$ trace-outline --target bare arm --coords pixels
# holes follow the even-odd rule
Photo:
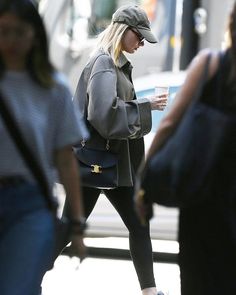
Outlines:
[[[139,176],[141,179],[142,174],[145,170],[145,166],[148,160],[154,155],[156,151],[162,147],[162,146],[171,135],[174,131],[177,126],[190,103],[193,97],[196,90],[205,65],[206,60],[209,50],[204,50],[197,55],[193,60],[190,65],[185,82],[178,93],[170,110],[167,114],[162,120],[158,129],[156,133],[148,153],[146,161],[144,161],[140,167],[139,172]],[[135,196],[136,210],[142,222],[145,223],[148,211],[148,207],[145,201],[144,192],[141,188],[141,183],[139,178],[137,178],[135,192]],[[210,63],[209,74],[208,78],[212,77],[215,72],[218,65],[218,56],[216,53],[212,53],[212,57]]]
[[[78,166],[75,158],[72,151],[72,147],[68,146],[56,152],[56,165],[58,169],[59,175],[60,180],[63,185],[66,192],[66,195],[70,209],[71,218],[78,219],[83,216],[83,210],[80,185],[80,180],[78,170]]]
[[[193,60],[190,65],[185,82],[177,94],[172,106],[166,116],[162,120],[148,152],[147,159],[151,157],[165,142],[168,138],[174,131],[177,126],[190,103],[196,90],[203,71],[207,56],[209,54],[209,50],[204,50],[199,53]],[[218,64],[218,60],[217,53],[212,53],[212,58],[210,64],[209,79],[215,72]]]
[[[80,179],[78,169],[78,165],[74,156],[71,145],[57,151],[56,150],[55,159],[55,163],[58,170],[60,180],[64,187],[69,206],[71,218],[75,220],[79,220],[84,217],[83,212],[82,197],[80,185]],[[83,241],[83,235],[78,233],[72,236],[71,255],[79,256],[81,260],[86,256],[86,250]]]

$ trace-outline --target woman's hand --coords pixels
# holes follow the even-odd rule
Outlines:
[[[142,225],[146,225],[147,217],[147,210],[146,205],[144,201],[144,194],[145,192],[140,188],[136,190],[135,197],[135,209],[140,220]]]
[[[161,94],[163,95],[154,96],[156,95],[148,97],[147,99],[150,101],[152,111],[153,110],[158,110],[163,111],[167,105],[168,95],[169,94]]]
[[[146,163],[144,159],[143,160],[138,170],[135,182],[134,195],[135,209],[141,223],[145,226],[150,219],[153,215],[152,204],[149,200],[148,202],[147,196],[145,196],[145,192],[142,187],[142,180],[143,176],[145,173],[145,169]]]
[[[84,243],[83,239],[83,235],[79,234],[74,234],[72,237],[71,241],[71,245],[70,246],[66,248],[66,252],[68,256],[72,257],[75,256],[79,258],[81,263],[86,257],[87,255],[87,249]]]

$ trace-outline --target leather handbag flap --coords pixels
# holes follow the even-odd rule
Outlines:
[[[103,169],[111,167],[116,165],[117,163],[117,155],[109,151],[99,150],[90,149],[86,147],[78,147],[80,148],[75,148],[75,153],[80,162],[81,162],[85,165],[90,166],[90,167],[94,165],[99,166]]]

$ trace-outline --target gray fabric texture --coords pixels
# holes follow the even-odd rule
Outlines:
[[[132,67],[124,55],[120,56],[119,65],[115,66],[110,56],[99,51],[85,67],[79,80],[77,90],[73,100],[76,107],[79,107],[80,112],[84,114],[90,133],[90,137],[86,144],[90,147],[95,148],[104,149],[108,138],[112,150],[118,153],[119,163],[119,186],[129,186],[133,185],[133,167],[138,167],[137,163],[131,163],[130,148],[130,141],[132,141],[132,148],[134,145],[134,141],[137,140],[136,150],[140,150],[139,156],[135,161],[139,162],[143,156],[143,136],[151,131],[151,107],[150,103],[147,99],[137,100],[131,77],[131,73]],[[84,109],[83,101],[86,101],[87,107]]]
[[[55,74],[55,86],[49,90],[41,87],[34,82],[26,72],[6,72],[0,83],[0,89],[10,108],[26,141],[33,151],[38,159],[48,179],[51,187],[56,179],[56,175],[53,162],[53,155],[54,151],[79,142],[83,137],[87,137],[87,132],[84,125],[79,119],[79,112],[75,112],[72,102],[72,96],[69,89],[59,74]],[[31,181],[35,181],[24,162],[18,150],[7,131],[1,117],[0,119],[0,136],[1,140],[0,149],[0,176],[9,176],[20,175]]]

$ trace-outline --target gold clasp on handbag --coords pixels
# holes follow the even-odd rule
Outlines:
[[[84,138],[81,142],[82,147],[84,147],[86,142],[85,142]]]
[[[102,167],[98,165],[91,165],[92,169],[91,170],[92,173],[102,173],[101,167],[102,169]]]

